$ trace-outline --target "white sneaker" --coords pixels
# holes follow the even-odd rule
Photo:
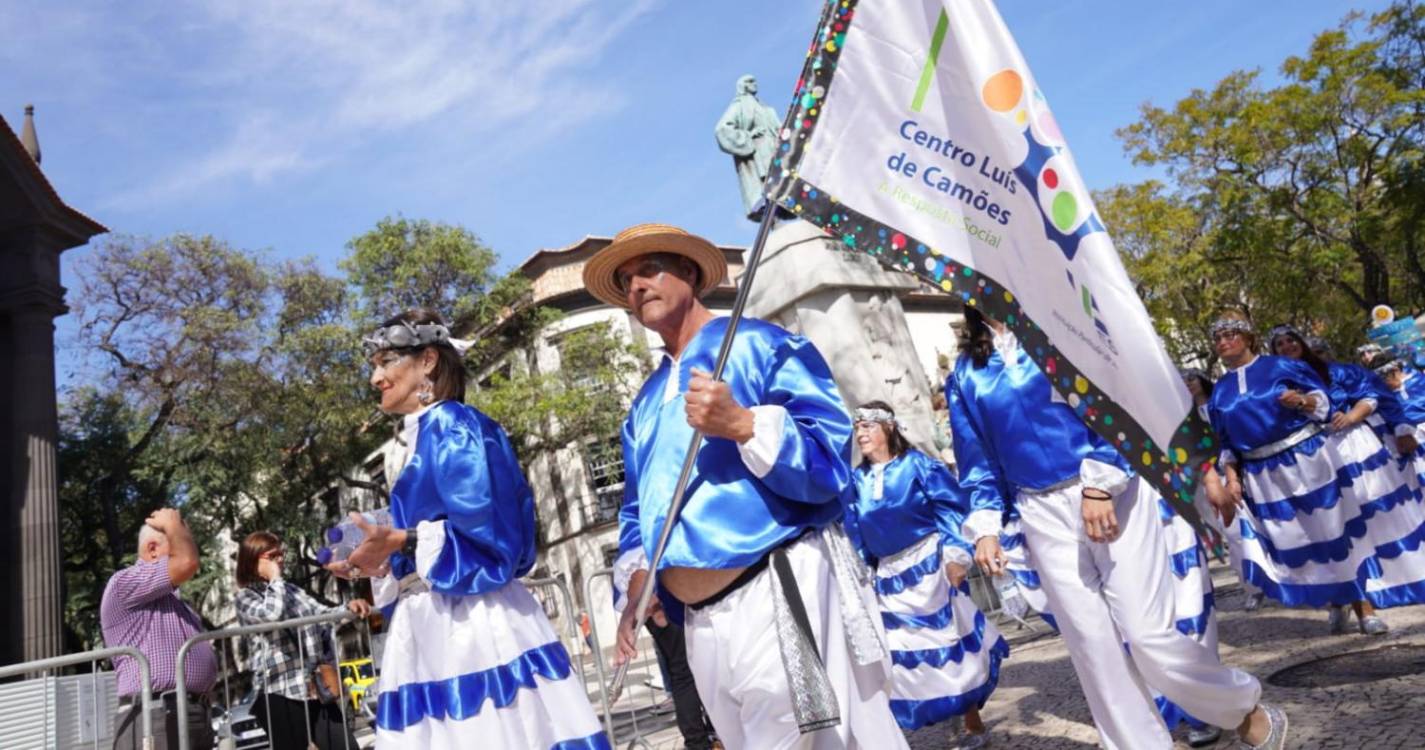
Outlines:
[[[1270,728],[1268,736],[1260,745],[1250,745],[1244,740],[1240,740],[1238,746],[1240,750],[1284,750],[1288,727],[1288,720],[1285,714],[1275,706],[1262,704],[1262,708],[1267,714]]]
[[[1374,636],[1379,635],[1383,635],[1389,632],[1389,626],[1377,613],[1360,618],[1359,627],[1361,633]]]

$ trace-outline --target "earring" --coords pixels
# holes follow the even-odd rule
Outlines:
[[[428,376],[424,379],[418,394],[418,400],[423,405],[428,405],[434,401],[433,383]]]

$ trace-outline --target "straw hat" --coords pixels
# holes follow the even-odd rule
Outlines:
[[[610,244],[590,258],[583,270],[583,281],[589,292],[600,301],[622,308],[628,308],[626,296],[615,284],[615,271],[624,263],[633,258],[656,253],[669,253],[684,256],[695,262],[700,271],[698,285],[694,292],[699,298],[720,284],[728,274],[724,255],[711,242],[677,227],[656,223],[646,223],[633,226],[618,233]]]

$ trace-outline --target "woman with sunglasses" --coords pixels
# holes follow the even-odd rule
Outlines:
[[[987,740],[979,711],[996,687],[1001,660],[1008,655],[1008,644],[972,601],[966,580],[971,562],[971,547],[959,534],[969,499],[943,463],[910,446],[896,423],[893,409],[883,401],[869,401],[854,411],[855,438],[863,460],[854,473],[858,498],[848,507],[844,526],[857,549],[875,570],[875,590],[892,655],[891,709],[902,729],[909,731],[962,716],[968,735],[960,741],[959,748],[981,748]]]
[[[963,524],[964,536],[975,542],[975,559],[988,574],[1000,575],[1006,567],[999,536],[1006,506],[1017,506],[1028,548],[1105,748],[1171,748],[1173,741],[1153,701],[1155,691],[1197,718],[1216,727],[1234,728],[1250,747],[1279,749],[1285,741],[1288,720],[1278,709],[1259,704],[1261,684],[1248,674],[1224,666],[1210,650],[1177,629],[1174,577],[1166,550],[1158,493],[1131,471],[1116,449],[1090,430],[1056,392],[1007,327],[967,305],[960,357],[946,385],[962,486],[969,492],[971,510]]]
[[[382,412],[401,417],[394,481],[390,493],[392,526],[373,526],[354,513],[352,519],[367,535],[348,559],[327,566],[342,576],[373,576],[373,594],[389,623],[379,679],[376,747],[428,750],[471,747],[593,750],[610,747],[590,704],[584,683],[538,602],[517,579],[531,571],[536,559],[534,500],[503,428],[464,401],[466,377],[461,353],[472,343],[454,339],[439,314],[418,308],[389,319],[364,340]]]
[[[320,700],[318,665],[327,665],[335,675],[335,656],[330,626],[312,626],[267,632],[249,636],[249,653],[258,694],[251,711],[264,727],[273,750],[306,750],[311,742],[321,750],[343,750],[357,744],[346,722],[339,688],[334,700]],[[253,625],[348,610],[362,619],[370,613],[370,603],[356,598],[343,607],[327,607],[283,577],[284,550],[281,540],[268,530],[250,533],[239,546],[236,573],[239,588],[235,605],[239,624]]]

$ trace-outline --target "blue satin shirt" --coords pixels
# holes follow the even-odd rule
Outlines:
[[[1225,449],[1242,454],[1284,439],[1306,426],[1313,420],[1301,411],[1282,406],[1277,399],[1288,388],[1304,394],[1313,391],[1327,392],[1327,387],[1313,369],[1302,361],[1274,355],[1262,355],[1240,368],[1228,372],[1216,382],[1208,408],[1211,423]]]
[[[1403,415],[1406,423],[1413,425],[1425,424],[1425,377],[1409,367],[1406,371],[1407,376],[1400,389],[1392,391],[1398,398],[1403,408]]]
[[[1009,359],[999,350],[992,351],[984,367],[976,368],[969,355],[960,356],[944,387],[950,412],[956,459],[961,484],[970,495],[970,513],[986,509],[1005,511],[1018,490],[1043,490],[1080,477],[1082,461],[1090,459],[1119,468],[1127,474],[1133,473],[1117,450],[1086,426],[1071,407],[1054,397],[1051,384],[1025,352],[1016,345],[1009,350]]]
[[[470,405],[445,400],[419,416],[419,430],[415,451],[391,488],[391,510],[394,527],[413,530],[421,521],[444,521],[445,540],[429,573],[428,581],[433,591],[450,595],[471,595],[495,590],[528,573],[536,561],[534,500],[505,433],[500,425]],[[399,552],[391,556],[392,572],[398,579],[416,571],[415,562]]]
[[[822,527],[842,518],[851,483],[850,459],[852,423],[824,359],[808,340],[758,319],[741,320],[723,376],[737,402],[745,407],[776,404],[787,410],[775,465],[760,479],[746,467],[735,442],[722,438],[705,438],[699,451],[684,504],[659,567],[729,568],[750,566],[775,547],[809,529]],[[686,420],[684,397],[693,368],[711,373],[728,320],[715,317],[694,336],[676,362],[666,357],[637,394],[622,430],[626,495],[620,512],[620,552],[642,546],[650,559],[670,504],[693,430]],[[676,394],[665,401],[669,378],[677,378]]]
[[[962,539],[960,528],[969,507],[969,497],[941,461],[912,448],[882,465],[881,498],[875,498],[876,473],[869,463],[862,463],[855,471],[856,501],[847,508],[845,527],[849,537],[870,563],[915,545],[933,532],[941,534],[941,545],[951,544],[972,552],[972,546]]]
[[[1328,391],[1333,413],[1348,411],[1361,401],[1368,399],[1375,401],[1375,413],[1388,425],[1412,424],[1406,416],[1399,395],[1390,389],[1376,373],[1359,365],[1332,361],[1326,364],[1331,378]]]

